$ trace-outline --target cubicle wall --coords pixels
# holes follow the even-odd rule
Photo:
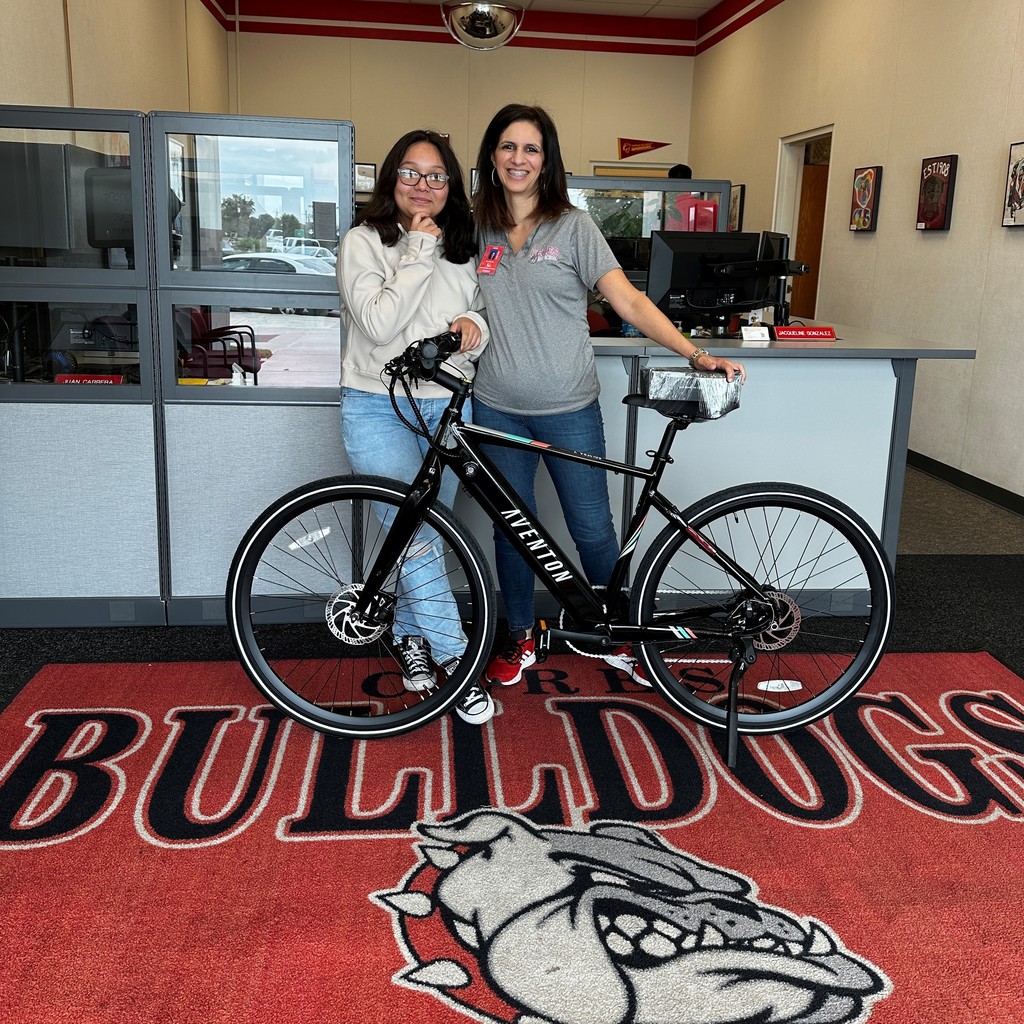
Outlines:
[[[274,250],[275,235],[307,235],[334,246],[351,223],[353,128],[345,122],[0,106],[0,439],[0,626],[136,624],[220,620],[227,563],[244,526],[270,498],[310,478],[345,469],[337,426],[340,321],[333,260],[308,256],[305,264]]]

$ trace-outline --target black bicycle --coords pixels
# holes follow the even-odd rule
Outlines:
[[[421,378],[436,381],[453,394],[413,484],[367,476],[334,477],[307,484],[278,499],[257,518],[243,538],[230,566],[226,616],[239,659],[256,686],[287,715],[317,730],[362,739],[400,734],[445,714],[481,675],[492,652],[497,605],[488,564],[470,531],[437,499],[442,470],[451,468],[465,491],[507,535],[562,610],[557,624],[541,620],[535,633],[539,658],[556,638],[595,656],[631,643],[652,684],[672,706],[699,723],[728,730],[728,763],[734,764],[739,734],[770,734],[800,727],[829,714],[864,683],[881,659],[893,618],[893,578],[886,556],[868,524],[851,508],[820,491],[785,483],[754,483],[721,490],[681,511],[659,489],[675,437],[692,423],[718,417],[737,405],[739,384],[720,375],[680,369],[648,370],[646,393],[626,396],[626,404],[657,409],[668,421],[647,468],[544,445],[543,456],[573,460],[643,481],[611,579],[605,588],[593,588],[482,450],[489,444],[527,450],[539,442],[463,422],[461,414],[473,384],[441,365],[460,342],[449,334],[415,343],[388,365],[392,392]],[[396,652],[414,617],[426,635],[462,648],[460,660],[436,671],[435,686],[407,690]],[[641,529],[653,509],[667,521],[628,580]],[[425,424],[405,423],[427,437]]]

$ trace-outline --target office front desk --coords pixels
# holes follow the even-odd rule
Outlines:
[[[706,339],[702,344],[713,354],[742,362],[748,370],[739,408],[720,420],[694,424],[677,437],[673,451],[675,462],[666,472],[661,488],[681,508],[721,488],[749,482],[778,481],[813,487],[839,498],[860,513],[880,537],[891,564],[895,563],[916,368],[919,359],[972,359],[975,351],[949,342],[914,339],[834,324],[839,339],[833,343],[747,343],[737,340]],[[687,366],[687,361],[647,339],[594,338],[609,458],[645,465],[661,437],[666,420],[653,410],[633,409],[621,403],[631,386],[639,390],[641,366]],[[557,541],[574,557],[576,551],[564,527],[556,495],[544,471],[538,484],[538,504]],[[620,535],[634,505],[638,486],[615,474],[608,480],[613,512]],[[491,525],[475,507],[460,497],[455,508],[490,552]],[[635,566],[664,523],[655,515],[648,521],[633,561]]]
[[[161,447],[153,447],[151,410],[145,405],[43,406],[30,403],[0,405],[0,425],[20,456],[0,467],[5,514],[0,521],[0,626],[223,623],[223,593],[229,561],[246,526],[270,500],[309,479],[348,470],[337,426],[337,394],[327,389],[317,402],[253,403],[247,389],[230,389],[231,404],[176,403],[167,406]],[[828,346],[752,347],[728,340],[707,344],[711,352],[743,360],[749,373],[739,408],[721,420],[695,424],[679,436],[662,487],[680,507],[723,487],[752,481],[785,481],[819,488],[850,504],[877,530],[892,562],[895,558],[915,373],[918,359],[973,359],[974,351],[945,342],[917,340],[839,326],[840,341]],[[685,361],[645,339],[595,339],[609,457],[629,463],[656,446],[666,421],[656,413],[621,404],[643,365],[685,365]],[[557,541],[574,556],[553,490],[543,471],[537,496]],[[633,481],[614,474],[609,481],[613,511],[620,531],[632,505]],[[487,553],[492,550],[490,523],[460,495],[455,511],[468,522]],[[215,457],[210,438],[250,439]],[[662,527],[655,513],[647,525],[636,558]],[[110,465],[96,463],[97,437],[120,439],[106,448]],[[153,459],[166,466],[166,487],[158,487]]]

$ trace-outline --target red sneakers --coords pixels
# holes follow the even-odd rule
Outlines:
[[[624,645],[609,654],[602,657],[605,662],[631,677],[638,684],[645,687],[651,687],[651,683],[647,677],[643,667],[634,655],[631,645]]]
[[[508,686],[518,683],[522,677],[523,670],[535,664],[536,658],[534,639],[525,636],[525,631],[517,631],[510,636],[508,643],[500,655],[493,659],[485,671],[485,677],[489,683]]]

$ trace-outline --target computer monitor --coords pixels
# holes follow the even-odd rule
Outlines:
[[[807,268],[788,260],[789,236],[775,232],[680,232],[654,231],[651,235],[651,255],[648,271],[647,294],[663,313],[686,329],[702,328],[717,336],[728,334],[729,319],[741,313],[773,306],[777,322],[784,322],[785,312],[785,280],[788,275],[803,273]]]
[[[647,283],[647,294],[659,309],[672,321],[681,323],[684,328],[706,327],[714,334],[725,334],[729,318],[737,313],[757,308],[762,304],[764,283],[759,277],[726,276],[716,271],[716,267],[739,264],[754,264],[760,257],[761,234],[748,232],[690,232],[652,231],[651,236],[651,251]]]

